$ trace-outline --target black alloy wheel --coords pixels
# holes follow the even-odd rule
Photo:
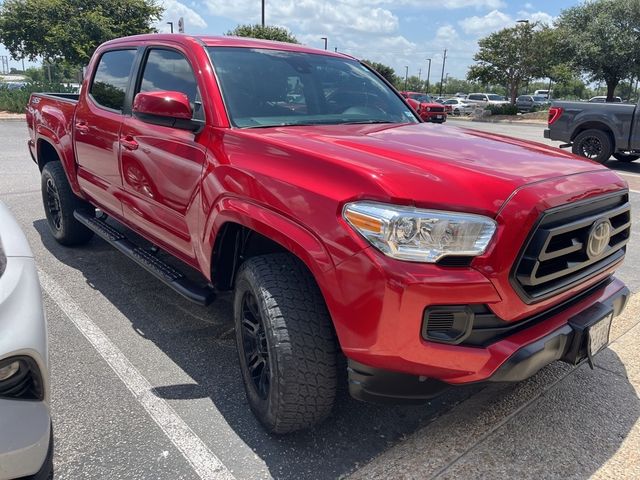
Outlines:
[[[253,385],[258,395],[262,399],[267,399],[269,392],[271,381],[271,364],[269,358],[269,351],[264,324],[255,295],[250,291],[246,291],[243,298],[241,308],[242,336],[243,354]]]
[[[55,230],[60,231],[62,227],[62,217],[59,193],[52,179],[48,178],[46,181],[46,207],[48,210],[48,217],[50,220],[50,224]]]
[[[614,150],[613,141],[608,132],[598,129],[589,129],[578,134],[573,141],[572,148],[572,152],[577,155],[590,159],[601,164],[606,162],[611,156]]]

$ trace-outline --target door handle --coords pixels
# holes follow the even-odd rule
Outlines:
[[[128,136],[123,137],[122,136],[120,140],[121,144],[125,149],[130,150],[137,150],[139,146],[138,142],[135,140],[133,136],[128,135]]]
[[[75,125],[76,130],[78,133],[83,135],[89,132],[89,127],[86,123],[82,122],[77,122]]]

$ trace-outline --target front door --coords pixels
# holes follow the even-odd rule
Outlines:
[[[89,86],[89,91],[78,104],[73,127],[77,162],[78,162],[78,180],[83,191],[97,203],[112,213],[121,214],[122,212],[117,194],[122,185],[118,162],[120,130],[123,118],[123,111],[126,93],[136,52],[136,49],[123,49],[104,52],[101,56],[96,67],[95,74]]]
[[[191,131],[145,123],[134,115],[125,117],[120,134],[121,144],[120,157],[123,189],[122,198],[123,213],[130,223],[151,234],[158,243],[186,261],[196,260],[191,236],[196,232],[198,225],[189,223],[189,218],[197,222],[198,215],[189,215],[195,198],[206,157],[206,147],[202,138],[206,133],[195,134]],[[190,63],[182,52],[169,48],[159,47],[146,50],[140,82],[134,93],[157,91],[178,91],[186,94],[190,100],[194,111],[194,118],[204,119],[197,82]]]

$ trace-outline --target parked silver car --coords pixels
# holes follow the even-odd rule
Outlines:
[[[452,114],[457,116],[464,114],[472,114],[477,107],[476,104],[470,103],[460,98],[453,98],[445,101],[443,105],[450,105],[452,109]]]
[[[511,103],[500,95],[488,93],[472,93],[467,96],[467,102],[479,104],[485,106],[490,105],[503,105]]]
[[[539,110],[544,109],[550,105],[550,101],[546,98],[542,96],[530,95],[520,95],[516,100],[516,106],[520,112],[530,112],[533,110]]]
[[[37,270],[28,242],[6,206],[0,202],[0,480],[28,477],[35,479],[47,479],[52,469],[53,445],[50,413],[49,374],[46,319],[44,314]]]

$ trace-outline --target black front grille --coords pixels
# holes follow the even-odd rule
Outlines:
[[[513,286],[526,303],[532,303],[562,292],[581,282],[594,276],[623,258],[630,235],[631,219],[629,199],[627,191],[565,206],[547,211],[541,217],[529,238],[515,265],[511,278]],[[590,254],[587,247],[592,230],[596,224],[610,222],[610,237],[603,251],[597,255]]]
[[[443,107],[430,107],[430,111],[433,112],[441,113],[445,111],[445,108]]]

